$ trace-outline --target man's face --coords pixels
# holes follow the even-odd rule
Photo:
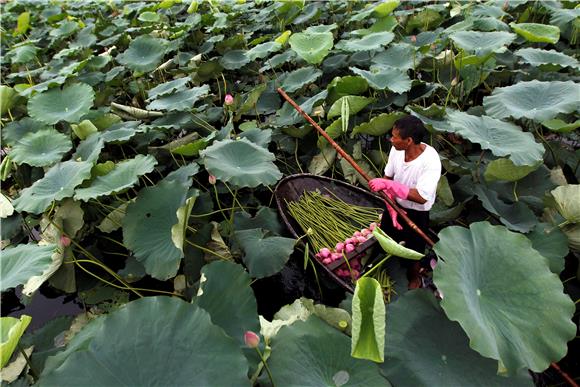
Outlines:
[[[408,137],[404,139],[400,137],[400,132],[395,126],[392,130],[392,135],[390,140],[392,144],[395,148],[397,150],[406,150],[410,145],[413,141],[411,137]]]

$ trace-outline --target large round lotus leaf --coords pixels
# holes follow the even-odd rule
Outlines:
[[[81,117],[89,112],[95,98],[95,93],[90,85],[81,83],[77,83],[66,86],[62,89],[56,88],[34,95],[28,102],[28,111],[30,116],[34,119],[51,125],[63,120],[69,122],[78,122]]]
[[[164,297],[147,297],[130,303],[105,317],[92,336],[70,353],[60,366],[41,376],[39,385],[50,386],[77,386],[89,384],[93,386],[111,386],[115,385],[138,386],[168,385],[177,386],[195,385],[212,386],[233,386],[248,384],[248,363],[237,343],[226,335],[221,328],[213,324],[208,313],[199,307],[176,298]]]
[[[512,29],[518,34],[530,42],[539,42],[550,43],[554,44],[559,41],[560,35],[560,28],[556,26],[534,23],[524,23],[518,24],[513,22],[509,24]]]
[[[580,95],[580,85],[571,81],[562,82],[558,81],[545,82],[533,80],[528,82],[520,82],[515,85],[494,89],[491,96],[484,97],[483,103],[486,113],[493,117],[502,119],[510,116],[517,119],[522,118],[527,118],[541,122],[555,117],[560,113],[570,113],[580,109],[580,99],[570,97]]]
[[[365,51],[378,50],[390,43],[394,38],[395,35],[391,32],[379,32],[373,33],[367,35],[362,38],[358,39],[343,40],[336,44],[336,48],[344,51],[353,52]]]
[[[509,46],[516,37],[516,35],[511,33],[503,32],[461,31],[457,31],[449,36],[458,47],[467,52],[472,53],[478,56],[483,56],[493,52],[502,52],[506,50],[506,46]]]
[[[160,84],[148,91],[148,100],[152,100],[157,98],[157,97],[172,93],[175,91],[181,91],[185,89],[187,84],[191,82],[191,78],[186,76],[187,77],[178,78],[174,80]]]
[[[219,62],[224,69],[231,70],[235,70],[239,69],[251,61],[247,54],[247,50],[232,50],[225,53],[222,57]]]
[[[204,85],[199,87],[195,87],[191,89],[176,92],[172,94],[162,96],[147,105],[147,109],[154,110],[167,110],[172,111],[176,110],[187,111],[191,110],[194,104],[200,99],[208,95],[210,90],[209,85]]]
[[[469,229],[453,226],[445,229],[439,233],[440,240],[434,247],[435,252],[442,258],[434,270],[434,282],[444,296],[441,305],[450,319],[459,323],[470,338],[470,346],[484,356],[498,360],[500,369],[504,369],[511,374],[524,367],[540,373],[549,367],[550,363],[561,359],[567,353],[567,342],[575,337],[576,327],[571,319],[575,311],[575,305],[563,291],[563,286],[557,275],[549,270],[547,260],[534,249],[530,241],[523,235],[511,232],[502,226],[493,226],[486,222],[472,223]]]
[[[22,64],[27,63],[31,61],[35,58],[39,48],[30,44],[20,46],[9,51],[6,55],[10,57],[11,63],[16,64]]]
[[[259,332],[260,326],[257,309],[257,303],[252,289],[250,285],[252,281],[248,274],[241,265],[225,261],[215,261],[201,268],[206,280],[200,283],[200,289],[194,303],[205,310],[210,314],[213,323],[223,328],[228,335],[238,341],[240,345],[244,345],[244,333],[248,331]]]
[[[239,187],[256,187],[261,184],[266,185],[271,185],[275,183],[282,177],[281,173],[273,162],[276,158],[272,153],[262,147],[252,143],[246,139],[235,140],[226,140],[218,141],[200,153],[204,160],[205,166],[208,171],[219,179],[225,182],[229,182]]]
[[[549,260],[550,270],[556,274],[560,274],[564,268],[565,263],[564,258],[569,252],[568,244],[568,240],[565,234],[558,228],[546,223],[539,223],[530,233],[526,235],[532,243],[532,247]]]
[[[267,56],[271,53],[279,51],[282,47],[281,43],[273,42],[268,42],[259,44],[254,47],[248,51],[247,50],[247,55],[252,62],[257,59],[261,59]]]
[[[328,112],[327,118],[332,118],[337,116],[341,116],[342,110],[342,105],[344,100],[346,99],[348,103],[349,116],[353,116],[359,112],[367,106],[375,101],[375,99],[366,97],[358,96],[346,96],[339,99],[333,103]]]
[[[0,292],[1,292],[25,283],[32,277],[40,275],[49,267],[52,261],[52,256],[57,246],[52,244],[46,245],[24,244],[20,244],[15,247],[3,249],[0,255],[0,264],[2,275],[2,280],[0,286]]]
[[[359,75],[365,79],[374,90],[383,90],[387,89],[399,94],[407,91],[411,89],[411,80],[406,73],[406,70],[402,70],[386,66],[372,66],[370,71],[359,69],[355,67],[350,67],[351,71]]]
[[[474,143],[480,144],[482,149],[488,149],[495,155],[500,157],[509,155],[512,162],[516,165],[533,165],[542,160],[545,150],[542,144],[536,143],[533,135],[528,132],[524,132],[517,126],[511,123],[485,116],[478,117],[459,111],[453,111],[448,113],[448,131],[459,134],[462,137]]]
[[[129,204],[123,221],[123,242],[134,254],[138,261],[142,262],[147,273],[153,277],[162,280],[176,276],[184,252],[175,245],[172,239],[172,227],[178,222],[177,210],[184,205],[189,186],[178,181],[163,181],[153,187],[148,187],[141,189],[135,202]]]
[[[532,378],[525,370],[516,376],[509,378],[497,375],[497,362],[481,356],[470,348],[468,337],[457,323],[449,320],[430,291],[422,290],[414,290],[406,293],[395,302],[388,305],[387,332],[387,339],[385,347],[385,361],[381,366],[383,372],[389,380],[398,386],[533,386]]]
[[[360,133],[367,134],[374,136],[381,136],[387,133],[393,126],[394,122],[400,118],[404,117],[407,114],[400,112],[395,112],[391,113],[383,113],[376,116],[372,118],[369,122],[363,123],[353,128],[352,134],[353,136]]]
[[[368,89],[368,82],[363,78],[359,76],[345,76],[341,77],[336,77],[328,84],[327,89],[331,92],[333,97],[337,97],[335,99],[345,96],[352,95],[359,95],[365,93]]]
[[[285,77],[281,87],[284,91],[289,92],[293,92],[313,82],[321,76],[322,76],[323,72],[313,67],[303,67],[290,73]]]
[[[374,56],[371,61],[374,64],[393,67],[398,69],[405,70],[416,68],[421,62],[423,55],[418,51],[412,45],[404,43],[397,43],[399,44],[394,44],[385,51]]]
[[[350,355],[350,338],[321,320],[315,316],[311,316],[305,321],[298,321],[288,326],[283,327],[272,340],[272,353],[268,361],[275,385],[296,386],[376,386],[390,386],[388,380],[381,376],[378,365],[368,360],[353,359]]]
[[[317,33],[307,32],[300,32],[292,35],[289,40],[290,46],[302,59],[311,64],[319,64],[326,57],[333,46],[333,34],[330,32]]]
[[[514,182],[523,178],[540,167],[542,164],[540,160],[534,165],[525,165],[517,166],[509,159],[502,158],[491,161],[485,169],[484,177],[487,182],[499,180],[510,181]]]
[[[18,121],[14,121],[6,125],[2,130],[2,138],[4,143],[10,145],[14,145],[18,141],[30,133],[33,133],[41,130],[48,129],[52,128],[41,122],[32,119],[28,117],[26,117]]]
[[[65,162],[59,163],[49,169],[43,178],[37,181],[31,186],[23,190],[18,198],[13,201],[13,205],[17,211],[24,211],[36,214],[40,214],[50,205],[53,200],[60,200],[74,195],[74,188],[91,175],[92,163],[86,162],[78,162],[70,160]]]
[[[131,42],[127,50],[117,56],[116,58],[118,62],[125,65],[133,70],[144,72],[154,70],[162,61],[166,51],[166,40],[156,38],[146,35],[141,35]]]
[[[287,238],[276,236],[268,236],[264,230],[260,229],[250,229],[235,232],[234,237],[244,251],[243,260],[251,276],[257,278],[267,277],[277,273],[282,269],[288,260],[294,249],[295,239]]]
[[[32,320],[32,317],[27,315],[21,315],[20,318],[8,317],[0,317],[0,367],[4,368],[10,359],[22,335]],[[5,373],[7,370],[3,370]]]
[[[114,169],[108,173],[94,179],[89,187],[77,189],[75,195],[75,200],[80,200],[87,201],[101,196],[119,192],[134,185],[138,180],[141,175],[152,172],[157,162],[153,156],[149,155],[145,156],[141,155],[137,155],[134,159],[125,160],[115,165]]]
[[[64,154],[68,152],[73,147],[70,138],[54,129],[47,129],[28,134],[18,141],[14,146],[10,155],[12,160],[19,164],[26,164],[39,167],[51,165],[61,160]]]
[[[524,61],[534,66],[538,66],[550,64],[554,64],[563,67],[580,68],[580,64],[577,59],[555,50],[546,50],[535,48],[524,48],[515,52],[515,54],[523,58]]]

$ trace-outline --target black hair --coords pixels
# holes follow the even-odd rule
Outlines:
[[[401,138],[405,139],[406,138],[411,137],[415,144],[420,144],[427,132],[427,131],[421,120],[414,116],[409,115],[399,119],[394,123],[393,128],[398,130]]]

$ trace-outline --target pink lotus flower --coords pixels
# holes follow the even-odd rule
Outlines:
[[[335,249],[337,253],[341,253],[343,251],[345,244],[341,242],[340,242],[336,244]]]
[[[233,104],[234,103],[234,99],[232,95],[230,94],[226,94],[224,100],[224,104],[228,106]]]
[[[257,348],[260,342],[260,340],[259,336],[255,333],[251,331],[246,331],[244,334],[244,341],[246,345],[250,348]]]
[[[323,258],[325,258],[329,257],[331,253],[329,249],[327,248],[322,248],[319,253]]]
[[[346,253],[349,253],[356,249],[355,248],[353,244],[348,243],[347,245],[346,243],[345,249]]]
[[[210,174],[208,177],[208,180],[209,184],[214,185],[215,185],[217,180],[216,177],[216,176]]]
[[[342,259],[342,254],[337,252],[336,253],[332,253],[330,258],[334,261]]]
[[[71,242],[71,239],[65,235],[61,235],[60,239],[60,243],[63,247],[67,247],[70,246]]]

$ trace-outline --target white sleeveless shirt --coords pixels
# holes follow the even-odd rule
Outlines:
[[[437,151],[428,144],[423,143],[425,147],[424,151],[415,159],[409,162],[405,162],[405,151],[400,151],[392,147],[389,156],[387,164],[384,171],[386,176],[411,188],[415,188],[426,201],[423,205],[412,201],[397,198],[397,202],[403,207],[421,211],[429,211],[433,205],[435,200],[437,187],[441,174],[441,163]]]

